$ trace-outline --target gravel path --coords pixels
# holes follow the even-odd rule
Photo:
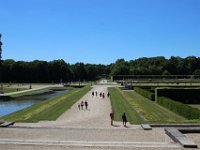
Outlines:
[[[124,128],[121,122],[114,122],[114,127],[110,125],[110,119],[109,114],[111,111],[111,106],[109,98],[104,98],[98,97],[100,92],[107,94],[107,85],[97,85],[89,92],[83,97],[67,111],[55,121],[44,121],[37,123],[18,123],[14,126],[10,128],[0,128],[0,150],[12,150],[16,149],[23,150],[30,150],[34,149],[43,150],[60,150],[64,149],[73,150],[110,150],[135,149],[150,150],[156,149],[160,150],[171,149],[176,149],[181,150],[185,148],[174,142],[167,136],[162,128],[154,128],[150,131],[145,131],[138,125],[132,125],[128,124],[128,128]],[[80,110],[78,108],[78,104],[82,101],[88,101],[88,109]],[[98,92],[98,96],[93,96],[91,91]]]

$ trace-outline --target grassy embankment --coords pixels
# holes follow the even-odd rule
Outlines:
[[[200,105],[198,104],[189,104],[189,106],[200,109]]]
[[[79,88],[74,89],[69,92],[62,95],[42,102],[12,114],[6,116],[0,119],[5,121],[13,120],[19,122],[37,122],[43,120],[55,120],[63,113],[68,109],[83,96],[91,89],[90,85],[85,87],[79,89]]]
[[[43,87],[45,88],[33,89],[24,89],[24,91],[18,91],[22,93],[18,93],[12,94],[9,96],[6,97],[13,98],[24,96],[37,92],[45,90],[70,90],[73,88],[71,87],[51,87],[53,88],[49,87]]]
[[[151,123],[169,123],[182,122],[186,120],[185,118],[163,107],[155,103],[155,102],[148,99],[140,95],[133,91],[123,91],[123,92],[125,96],[130,102],[134,107],[134,108],[138,110],[140,114],[144,116],[146,120],[147,120]]]
[[[133,91],[121,91],[120,89],[116,88],[109,88],[109,91],[111,95],[111,100],[112,108],[114,109],[115,113],[115,120],[117,121],[121,121],[121,116],[123,112],[126,112],[127,116],[129,122],[133,124],[147,123],[169,123],[184,122],[186,119],[176,114],[148,99],[140,95]]]
[[[17,88],[3,88],[3,93],[6,93],[17,92]],[[19,91],[28,90],[27,88],[19,88]]]
[[[145,123],[144,119],[138,114],[128,102],[122,93],[121,93],[119,88],[110,88],[108,89],[111,96],[110,96],[112,107],[112,108],[114,111],[115,116],[114,120],[117,121],[121,121],[121,116],[123,112],[126,112],[127,117],[128,121],[132,124],[138,124]]]

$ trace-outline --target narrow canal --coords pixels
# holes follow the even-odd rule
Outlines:
[[[0,117],[4,116],[9,114],[23,109],[33,105],[39,102],[50,99],[51,98],[61,95],[69,91],[67,90],[42,90],[38,92],[32,92],[34,93],[25,96],[19,97],[15,99],[7,101],[0,101]]]

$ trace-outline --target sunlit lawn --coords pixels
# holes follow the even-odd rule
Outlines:
[[[190,104],[189,106],[200,109],[200,104]]]
[[[4,86],[3,91],[3,93],[8,93],[20,91],[27,90],[29,88],[5,88]]]
[[[111,96],[110,98],[111,98],[112,109],[114,110],[114,117],[115,115],[114,119],[115,121],[119,121],[123,120],[121,118],[123,112],[125,112],[127,116],[128,121],[132,124],[140,124],[145,122],[143,118],[138,114],[128,102],[124,96],[123,95],[118,88],[109,88],[109,92]]]
[[[140,112],[140,114],[144,116],[148,121],[153,122],[159,123],[168,122],[181,122],[185,120],[186,119],[173,112],[155,103],[155,102],[148,99],[140,95],[133,91],[123,91],[123,92],[126,97],[134,107],[136,109]]]

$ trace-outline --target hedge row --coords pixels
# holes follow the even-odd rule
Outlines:
[[[159,89],[157,93],[159,97],[160,96],[167,97],[176,101],[177,101],[188,104],[199,104],[200,102],[200,89],[189,89],[185,88],[181,89],[175,89],[171,88],[173,89]]]
[[[138,87],[134,87],[135,92],[136,92],[141,95],[149,99],[154,101],[155,99],[155,94],[149,91]]]
[[[180,102],[175,101],[171,99],[164,97],[158,97],[157,99],[157,103],[166,108],[184,117],[188,119],[200,119],[200,110],[196,108],[194,108]]]

